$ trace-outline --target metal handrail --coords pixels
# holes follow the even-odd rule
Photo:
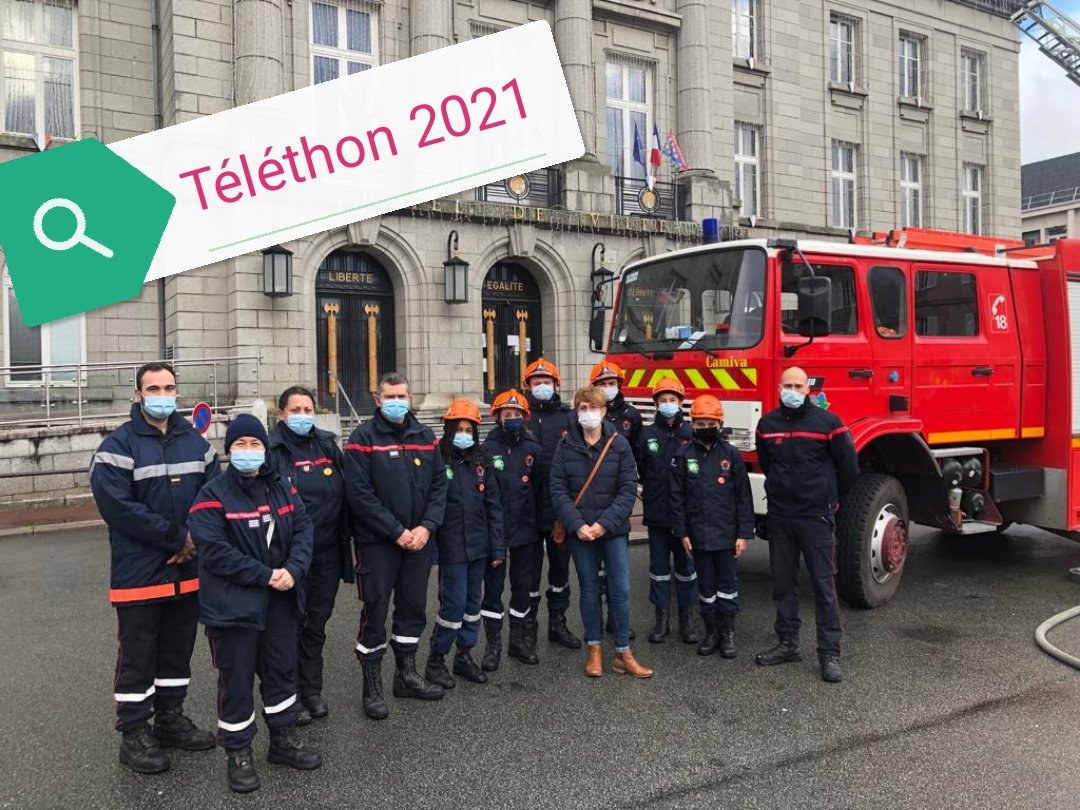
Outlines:
[[[343,396],[348,406],[353,419],[358,423],[360,422],[360,417],[352,403],[340,380],[332,370],[329,370],[329,377],[335,381],[335,398],[339,395]],[[335,411],[340,414],[340,408],[339,403],[335,403]]]
[[[1073,202],[1080,200],[1080,186],[1069,189],[1061,189],[1036,195],[1030,195],[1021,201],[1022,210],[1028,210]]]

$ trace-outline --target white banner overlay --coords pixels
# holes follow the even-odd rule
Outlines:
[[[153,280],[580,157],[584,147],[550,29],[545,22],[536,22],[112,144],[108,147],[177,197],[177,204],[145,280]]]

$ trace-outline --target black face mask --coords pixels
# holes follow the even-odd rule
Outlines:
[[[715,426],[709,427],[694,428],[693,432],[696,438],[702,442],[711,444],[716,442],[720,435],[720,428]]]

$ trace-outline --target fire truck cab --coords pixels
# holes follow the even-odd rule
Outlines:
[[[1061,240],[1048,247],[1024,249],[1021,242],[911,229],[841,243],[800,240],[748,240],[704,245],[651,257],[626,266],[618,279],[606,354],[625,369],[624,394],[649,420],[653,411],[650,389],[662,377],[677,377],[687,389],[687,409],[695,394],[711,393],[724,401],[726,430],[750,467],[757,515],[766,513],[763,479],[755,454],[755,428],[762,413],[777,406],[780,373],[793,364],[806,369],[817,405],[835,411],[851,429],[863,472],[838,513],[838,585],[842,597],[854,606],[873,607],[888,601],[897,589],[907,558],[909,521],[961,534],[1001,531],[1013,523],[1029,523],[1080,540],[1080,416],[1080,240]],[[595,349],[603,338],[604,311],[597,304],[590,333]]]

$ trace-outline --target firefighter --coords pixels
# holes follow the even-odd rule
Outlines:
[[[636,462],[639,462],[638,449],[643,420],[637,409],[626,401],[620,390],[625,372],[616,364],[608,360],[604,360],[594,366],[590,374],[590,384],[600,389],[607,402],[606,419],[628,440]],[[603,602],[608,602],[608,585],[601,557],[599,574],[600,578],[600,591]],[[614,632],[609,609],[605,626],[606,632],[610,634]],[[629,630],[629,639],[634,640],[636,636],[632,626]]]
[[[536,664],[535,636],[529,631],[536,618],[529,599],[535,557],[542,559],[543,550],[537,528],[543,494],[547,489],[546,471],[542,461],[543,449],[526,425],[530,407],[524,395],[512,389],[497,395],[491,411],[497,422],[484,441],[484,449],[491,457],[501,496],[504,521],[503,534],[509,560],[508,566],[488,568],[485,578],[481,614],[484,619],[487,641],[481,667],[488,672],[496,671],[500,666],[504,610],[503,591],[508,567],[511,592],[509,607],[510,636],[508,654],[522,663]]]
[[[766,532],[769,541],[778,644],[756,656],[757,664],[765,666],[802,660],[799,638],[800,625],[797,583],[799,554],[804,558],[815,596],[818,655],[822,680],[833,683],[843,680],[839,661],[842,630],[835,585],[836,563],[835,517],[840,503],[859,475],[859,466],[851,435],[838,416],[817,406],[809,396],[808,377],[804,370],[793,366],[781,374],[780,405],[759,420],[756,443],[758,459],[766,478],[765,489],[768,505]]]
[[[328,715],[329,707],[323,695],[323,650],[326,639],[325,629],[332,613],[340,581],[354,582],[354,566],[346,516],[343,469],[344,459],[334,434],[314,427],[315,394],[307,388],[296,386],[284,390],[278,401],[278,421],[269,434],[269,461],[276,471],[296,487],[312,521],[314,534],[313,556],[309,572],[304,581],[306,609],[301,622],[298,645],[298,684],[301,707],[297,723],[301,725]]]
[[[453,401],[443,417],[444,432],[439,444],[440,457],[446,466],[447,494],[443,520],[435,535],[439,572],[439,608],[424,677],[447,690],[455,687],[455,681],[446,667],[445,658],[456,641],[457,648],[452,673],[474,683],[487,683],[487,675],[472,657],[471,650],[477,641],[481,617],[481,600],[485,573],[490,569],[501,569],[506,555],[503,539],[503,515],[498,483],[493,465],[479,443],[480,410],[469,401]]]
[[[264,718],[270,733],[267,761],[307,771],[321,766],[321,755],[305,748],[294,726],[299,708],[296,675],[298,626],[304,613],[304,579],[311,563],[313,525],[295,487],[265,462],[269,438],[261,420],[250,414],[241,414],[229,424],[224,441],[230,464],[224,475],[204,486],[192,507],[189,519],[198,554],[201,587],[200,612],[218,675],[218,740],[227,753],[227,780],[232,791],[245,794],[261,787],[250,748],[256,732],[253,692],[255,675],[259,676]]]
[[[395,603],[390,642],[397,663],[393,686],[394,697],[440,701],[445,690],[425,680],[416,670],[415,658],[418,642],[426,624],[426,603],[433,544],[428,542],[443,520],[447,486],[445,470],[434,434],[411,413],[411,395],[407,379],[393,371],[381,376],[375,393],[376,413],[353,431],[345,450],[346,492],[357,555],[358,588],[363,604],[356,653],[363,670],[363,704],[367,717],[384,720],[390,712],[382,693],[381,666],[387,643],[385,625],[392,595]]]
[[[681,537],[673,532],[670,505],[670,484],[673,461],[677,450],[692,440],[693,434],[690,424],[683,416],[682,405],[686,392],[680,381],[669,377],[659,381],[651,391],[657,411],[653,424],[642,430],[638,455],[641,474],[644,523],[648,531],[650,555],[649,575],[650,581],[649,598],[655,607],[656,623],[648,637],[649,642],[662,643],[670,631],[669,622],[672,582],[674,576],[680,636],[685,644],[696,644],[699,640],[692,618],[692,609],[696,599],[695,586],[696,575],[692,558],[683,548]]]
[[[198,623],[198,581],[193,540],[188,530],[188,512],[200,488],[220,473],[215,450],[176,411],[177,387],[174,369],[167,363],[149,363],[138,369],[130,420],[109,434],[96,451],[90,469],[90,484],[98,510],[108,526],[111,555],[110,601],[117,613],[119,647],[114,685],[117,730],[122,733],[119,760],[139,773],[157,773],[169,769],[169,759],[163,748],[176,747],[188,750],[206,750],[214,747],[213,733],[196,728],[182,710],[190,679],[190,664]]]
[[[541,598],[540,587],[542,578],[545,546],[548,558],[548,640],[570,649],[581,649],[581,641],[567,628],[565,616],[571,597],[569,582],[570,551],[566,543],[559,545],[553,541],[551,532],[555,519],[549,488],[545,486],[541,493],[541,506],[538,524],[538,542],[534,547],[534,556],[530,595],[532,621],[529,630],[530,644],[535,647],[538,625],[537,613]],[[556,390],[562,384],[557,366],[541,357],[526,368],[522,381],[528,406],[528,426],[543,448],[541,462],[548,471],[559,442],[569,431],[574,421],[574,412],[562,402]]]
[[[737,561],[754,535],[754,512],[749,477],[738,450],[722,438],[723,410],[721,402],[713,396],[701,395],[693,401],[690,413],[694,439],[678,450],[674,459],[670,491],[672,532],[679,537],[687,554],[692,554],[696,571],[701,612],[706,631],[697,650],[700,656],[712,655],[718,648],[723,658],[736,658],[735,617],[739,611]]]

